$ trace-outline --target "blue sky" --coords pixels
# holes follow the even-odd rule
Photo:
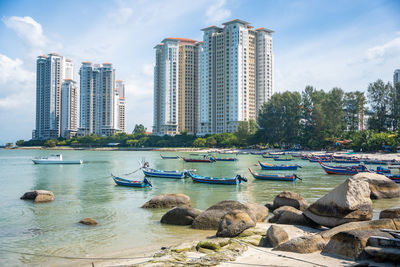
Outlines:
[[[182,37],[202,40],[201,28],[212,25],[220,25],[224,22],[236,18],[248,21],[255,27],[264,27],[274,30],[273,39],[275,92],[288,90],[301,91],[307,85],[312,85],[320,89],[328,90],[334,87],[339,87],[346,91],[357,90],[365,91],[369,83],[381,78],[385,81],[392,81],[393,70],[400,68],[400,1],[366,0],[338,1],[311,0],[303,1],[269,0],[214,0],[178,1],[174,0],[104,1],[39,1],[1,0],[0,8],[0,144],[21,139],[30,139],[32,130],[35,126],[35,60],[38,55],[56,52],[73,60],[75,64],[75,79],[79,81],[78,70],[82,61],[88,60],[95,63],[112,62],[116,70],[116,78],[126,81],[127,117],[127,131],[132,131],[135,124],[142,123],[151,131],[152,122],[154,46],[166,37]]]

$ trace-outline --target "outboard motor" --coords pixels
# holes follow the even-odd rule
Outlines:
[[[242,175],[238,175],[236,176],[239,181],[239,183],[243,182],[247,182],[248,180],[244,177],[240,176]]]
[[[144,183],[150,185],[148,186],[152,187],[152,185],[150,181],[146,178],[144,178]]]

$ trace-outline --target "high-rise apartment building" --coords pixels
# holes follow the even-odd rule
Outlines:
[[[248,22],[237,19],[223,23],[223,27],[212,26],[202,29],[204,36],[203,51],[201,57],[201,81],[200,104],[200,134],[231,132],[236,131],[239,122],[255,119],[262,104],[271,97],[273,90],[273,76],[272,31],[264,28],[253,29]]]
[[[80,76],[80,125],[78,135],[88,135],[92,133],[109,136],[121,131],[119,127],[119,98],[115,82],[115,71],[111,63],[93,64],[90,62],[83,62],[79,72]]]
[[[61,117],[62,85],[65,79],[73,79],[73,63],[68,59],[53,52],[52,54],[39,56],[37,59],[36,88],[36,127],[32,135],[32,139],[44,139],[57,138],[61,136]]]
[[[153,133],[159,135],[168,134],[173,135],[185,131],[192,134],[198,132],[199,112],[199,96],[200,74],[200,63],[201,43],[192,39],[180,38],[166,38],[160,44],[155,47],[156,51],[156,64],[154,70],[154,118]]]
[[[398,83],[400,83],[400,69],[396,69],[394,72],[393,79],[393,86],[394,86]]]
[[[118,100],[118,130],[119,128],[122,132],[126,132],[126,128],[125,113],[126,109],[125,104],[125,85],[122,80],[117,80],[116,83],[116,91],[117,95],[116,99]]]
[[[76,82],[71,79],[65,79],[62,85],[61,111],[60,122],[61,120],[60,131],[60,135],[65,138],[71,138],[77,134],[78,126],[78,89],[76,85]]]

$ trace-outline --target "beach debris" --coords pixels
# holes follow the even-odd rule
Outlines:
[[[354,179],[353,177],[346,180],[346,181],[339,185],[327,194],[309,206],[303,213],[307,218],[313,221],[317,224],[328,227],[334,227],[349,222],[371,220],[373,214],[372,203],[370,196],[369,182],[361,179]]]
[[[234,210],[229,212],[224,215],[219,223],[219,226],[216,235],[218,237],[233,237],[237,236],[245,230],[256,225],[254,221],[247,212],[239,210]]]
[[[180,206],[186,206],[190,207],[191,205],[189,196],[182,194],[163,194],[155,197],[154,197],[143,205],[142,208],[170,208]]]
[[[36,203],[43,203],[47,202],[54,201],[55,198],[53,192],[46,190],[36,190],[28,192],[27,192],[19,199],[28,200],[32,200]]]
[[[161,219],[160,222],[165,224],[178,225],[191,225],[196,217],[202,213],[202,211],[198,209],[193,208],[191,207],[183,206],[181,207],[176,207],[171,209],[164,214]]]
[[[98,224],[98,223],[95,219],[88,217],[86,218],[85,218],[79,221],[79,223],[86,225],[90,225],[94,226]]]
[[[289,236],[288,236],[287,232],[280,227],[275,225],[271,225],[268,229],[266,235],[267,239],[269,243],[272,247],[276,247],[281,244],[289,240]]]
[[[276,209],[283,206],[290,206],[302,211],[303,211],[308,208],[308,204],[306,200],[299,194],[294,192],[289,191],[285,191],[280,193],[275,197],[273,204],[273,209]]]

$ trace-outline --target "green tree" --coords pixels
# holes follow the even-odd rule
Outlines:
[[[50,139],[48,140],[43,144],[47,147],[55,147],[57,143],[57,141],[53,139]]]
[[[128,140],[127,139],[126,144],[131,147],[135,146],[136,147],[139,142],[138,140],[134,139],[129,139],[131,140]]]
[[[382,80],[379,79],[373,83],[370,83],[368,87],[368,98],[373,114],[369,119],[368,122],[369,129],[372,129],[380,132],[387,131],[390,124],[390,95],[391,87],[390,83],[385,84]]]
[[[209,147],[215,147],[217,143],[216,139],[212,136],[210,136],[206,138],[206,145]]]
[[[25,141],[23,140],[18,140],[16,143],[17,146],[23,146]]]
[[[237,130],[235,133],[238,143],[243,146],[248,144],[250,139],[252,138],[257,131],[257,126],[255,121],[251,119],[252,120],[246,121],[240,121],[238,125]]]
[[[364,93],[359,91],[354,91],[356,92],[351,92],[345,93],[344,98],[344,119],[348,130],[353,132],[358,130],[360,126],[360,112],[364,112],[365,110],[365,98]]]
[[[206,142],[207,142],[205,138],[198,138],[193,142],[193,146],[198,147],[204,147],[206,146]]]
[[[145,125],[140,124],[136,124],[132,133],[135,135],[145,135],[147,129],[143,126]]]

